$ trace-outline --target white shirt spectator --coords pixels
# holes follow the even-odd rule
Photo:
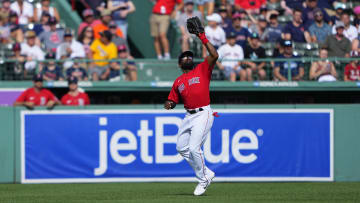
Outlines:
[[[351,25],[350,25],[348,29],[345,28],[343,34],[344,32],[344,36],[350,40],[352,42],[353,40],[358,38],[358,32],[355,26]],[[334,25],[332,28],[332,33],[335,34],[336,34],[336,30]]]
[[[243,50],[241,46],[236,44],[233,46],[228,45],[230,44],[224,44],[226,45],[222,45],[218,50],[219,58],[219,60],[224,67],[235,67],[238,63],[238,61],[244,59],[244,54]],[[226,61],[228,60],[233,60],[231,61]]]
[[[222,45],[226,42],[226,35],[223,29],[219,26],[218,26],[214,29],[209,26],[206,26],[205,28],[205,32],[206,36],[211,43],[216,47],[220,47]]]
[[[31,47],[26,43],[22,43],[24,44],[21,44],[21,54],[32,58],[32,60],[44,60],[45,58],[45,54],[41,49],[39,46],[35,45]],[[31,70],[36,68],[37,62],[35,61],[27,61],[25,64],[25,69],[27,70]]]
[[[60,60],[62,56],[66,55],[68,59],[69,58],[85,58],[85,50],[82,44],[74,39],[73,39],[71,43],[71,44],[64,42],[59,45],[56,51],[56,59]],[[66,61],[64,64],[64,68],[68,68],[72,66],[73,64],[74,63],[70,61]],[[71,52],[70,56],[67,56],[67,48],[71,48],[72,52]]]
[[[23,5],[22,12],[17,1],[13,2],[10,6],[10,9],[15,12],[16,12],[19,18],[19,24],[24,25],[29,23],[28,18],[33,17],[33,8],[32,4],[31,4],[24,0],[23,3]]]

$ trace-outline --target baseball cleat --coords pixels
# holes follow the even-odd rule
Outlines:
[[[215,176],[215,173],[209,170],[210,174],[208,177],[208,181],[204,183],[199,183],[196,187],[194,191],[194,195],[197,196],[199,196],[205,193],[207,188],[208,188]]]

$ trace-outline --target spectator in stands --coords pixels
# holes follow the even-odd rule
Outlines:
[[[184,3],[184,11],[179,17],[177,23],[181,33],[182,45],[182,50],[183,52],[189,50],[189,39],[192,38],[193,38],[194,41],[196,38],[197,37],[192,35],[188,32],[186,24],[187,19],[193,17],[197,16],[202,22],[202,13],[201,15],[200,11],[194,10],[194,2],[191,0],[185,0]]]
[[[288,81],[288,74],[290,74],[292,82],[293,81],[298,81],[303,79],[304,73],[304,69],[303,65],[300,60],[296,60],[293,58],[299,58],[294,55],[293,56],[292,42],[286,39],[283,43],[284,51],[283,55],[281,55],[277,58],[288,59],[290,60],[288,61],[283,61],[277,62],[275,63],[274,74],[274,78],[275,80],[284,81]]]
[[[130,0],[108,0],[107,3],[107,7],[111,12],[112,10],[112,17],[115,22],[117,25],[121,30],[123,34],[124,38],[127,38],[127,30],[128,24],[127,19],[127,15],[134,12],[135,11],[135,7],[132,1]]]
[[[241,60],[243,60],[244,56],[243,50],[241,46],[236,44],[236,33],[233,32],[227,33],[227,43],[223,45],[218,49],[219,59],[216,63],[219,68],[223,73],[226,79],[235,82],[238,75],[239,76],[241,81],[245,81],[247,77],[246,72],[241,66]]]
[[[327,36],[331,35],[331,28],[325,21],[324,23],[323,12],[320,10],[316,10],[315,12],[314,10],[315,18],[315,22],[309,27],[309,31],[311,38],[311,42],[318,43],[323,43],[327,37]]]
[[[77,77],[69,77],[68,82],[69,92],[62,97],[61,99],[61,103],[62,105],[75,106],[79,106],[90,105],[90,101],[88,95],[84,92],[80,91],[78,87],[78,81]]]
[[[345,26],[343,22],[340,21],[339,20],[335,26],[336,28],[336,34],[334,35],[329,35],[326,39],[322,46],[323,48],[327,48],[329,57],[347,57],[351,56],[349,54],[351,50],[351,43],[349,39],[344,36],[344,28]]]
[[[211,42],[213,46],[217,49],[223,44],[226,42],[226,35],[224,30],[219,26],[222,20],[221,16],[219,14],[215,13],[213,13],[213,14],[206,17],[208,24],[205,28],[205,31],[207,39]],[[205,58],[207,54],[205,53],[207,52],[205,46],[203,46],[203,57]]]
[[[275,43],[276,42],[281,38],[281,35],[283,27],[279,24],[278,19],[278,15],[276,14],[271,14],[269,20],[270,18],[270,22],[269,25],[265,30],[262,36],[261,35],[261,40],[264,41]]]
[[[215,4],[215,0],[196,0],[198,5],[198,10],[201,12],[202,16],[205,16],[205,8],[206,6],[207,14],[208,15],[212,15],[214,11]]]
[[[18,22],[17,14],[15,12],[11,11],[10,13],[9,20],[10,33],[10,37],[9,41],[11,42],[15,42],[22,43],[24,40],[23,31],[20,26],[19,27],[17,20]]]
[[[87,58],[91,58],[90,54],[91,54],[90,46],[94,40],[94,35],[93,28],[90,26],[86,26],[79,35],[78,37],[78,41],[83,45],[85,51],[86,57]]]
[[[0,13],[5,14],[7,14],[9,16],[11,10],[10,6],[11,4],[11,0],[3,0],[1,5],[0,12]]]
[[[26,56],[22,55],[21,52],[21,44],[19,43],[15,43],[12,48],[13,54],[13,55],[9,57],[14,61],[7,64],[7,71],[12,72],[13,74],[13,80],[19,80],[23,79],[24,70],[24,66],[26,58]]]
[[[33,82],[34,86],[33,87],[26,90],[17,98],[14,104],[14,106],[24,106],[30,109],[32,109],[36,106],[47,106],[47,108],[51,109],[56,105],[59,103],[57,98],[48,90],[44,88],[43,87],[43,78],[41,74],[35,74],[33,78]]]
[[[255,13],[258,14],[261,6],[266,4],[266,0],[235,0],[234,2],[235,8],[239,10],[240,9],[244,9],[250,11],[251,13]]]
[[[156,54],[158,59],[164,59],[168,60],[171,58],[169,50],[169,43],[167,37],[167,33],[170,22],[170,18],[175,18],[177,12],[181,10],[183,6],[182,0],[170,0],[166,1],[160,0],[156,0],[156,4],[154,5],[150,19],[150,29],[151,35],[154,39],[154,45]],[[176,3],[177,5],[175,9]]]
[[[41,1],[40,5],[34,8],[34,21],[36,22],[40,21],[41,17],[43,12],[45,12],[49,13],[51,17],[55,17],[58,22],[60,21],[60,16],[56,8],[57,7],[50,6],[51,0],[41,0]]]
[[[345,66],[344,77],[344,81],[359,81],[360,79],[360,65],[358,60],[356,59],[355,59]],[[358,52],[351,51],[351,57],[355,58],[359,58],[359,56]]]
[[[91,58],[95,60],[108,60],[115,59],[117,56],[117,50],[116,46],[112,41],[111,43],[112,36],[111,32],[107,30],[105,30],[101,34],[100,33],[101,37],[100,39],[95,39],[90,48],[92,52],[91,54],[92,56]],[[99,79],[99,78],[104,79],[103,75],[107,68],[108,68],[109,62],[99,61],[93,63],[89,70],[89,73],[94,81],[100,80]],[[110,62],[113,63],[117,63],[115,62]]]
[[[34,60],[43,60],[45,59],[45,55],[41,48],[35,44],[36,33],[34,31],[28,30],[25,35],[26,39],[26,43],[22,43],[21,46],[21,54],[26,56],[25,71],[25,76],[26,76],[28,72],[34,72],[37,66],[37,64],[40,72],[42,69],[42,63],[36,64],[38,63]]]
[[[358,6],[356,6],[353,10],[353,11],[355,15],[354,22],[354,24],[357,28],[359,33],[360,29],[360,25],[359,27],[360,23],[360,5]]]
[[[256,20],[254,19],[251,24],[248,28],[249,32],[254,33],[258,33],[258,34],[261,38],[264,34],[265,30],[267,27],[267,22],[265,17],[264,16],[260,16],[259,15],[258,20]]]
[[[5,13],[0,13],[0,43],[5,44],[9,43],[10,41],[10,28],[7,23],[7,21],[8,15]]]
[[[231,16],[231,14],[229,18],[228,12],[229,13],[226,6],[225,5],[221,5],[218,10],[219,14],[222,18],[221,28],[222,27],[225,31],[232,23]]]
[[[85,52],[85,50],[82,44],[73,38],[73,33],[71,29],[67,28],[64,32],[64,42],[60,44],[57,48],[56,53],[56,59],[60,60],[59,59],[63,60],[77,58],[84,58],[86,57]],[[72,66],[73,62],[70,60],[71,61],[66,61],[62,66],[66,69]]]
[[[85,9],[82,13],[82,15],[84,19],[84,21],[80,23],[78,30],[78,33],[82,33],[82,32],[84,28],[89,26],[93,29],[97,24],[101,24],[101,21],[97,19],[95,19],[93,10],[89,9]]]
[[[343,14],[344,10],[346,7],[346,5],[342,3],[338,2],[335,2],[334,5],[335,11],[335,15],[331,16],[331,22],[330,20],[331,24],[331,25],[335,25],[337,21],[341,21],[341,15]]]
[[[306,0],[306,6],[302,11],[302,20],[306,30],[314,23],[315,17],[315,13],[317,12],[321,12],[323,16],[323,20],[326,22],[330,22],[330,18],[325,10],[317,6],[318,2],[317,0]]]
[[[233,22],[232,25],[233,26],[227,27],[229,28],[225,30],[226,34],[233,32],[236,34],[236,43],[242,47],[242,48],[246,46],[245,45],[250,35],[250,33],[247,28],[243,27],[242,27],[241,23],[242,17],[241,19],[241,14],[237,13],[235,13],[232,17]]]
[[[328,51],[325,49],[320,49],[319,54],[319,56],[322,60],[317,61],[313,62],[310,69],[309,78],[311,80],[316,80],[320,82],[329,82],[336,81],[337,75],[337,73],[335,67],[333,63],[327,60],[324,60],[328,58]]]
[[[45,48],[46,51],[48,52],[56,50],[59,45],[63,42],[64,30],[62,29],[57,29],[56,27],[57,21],[55,17],[50,17],[49,22],[50,29],[51,30],[42,32],[39,36],[39,41],[44,44]]]
[[[355,26],[351,25],[350,18],[349,14],[347,13],[343,13],[341,16],[341,23],[342,21],[344,25],[344,29],[343,33],[346,38],[347,38],[353,43],[354,40],[358,38],[358,32]],[[333,34],[336,34],[336,26],[333,26],[332,31]]]
[[[125,45],[122,45],[118,46],[118,58],[121,59],[127,59],[117,63],[113,63],[111,64],[109,69],[104,73],[104,78],[110,79],[108,80],[111,81],[119,81],[121,76],[120,72],[122,71],[125,76],[125,80],[130,81],[136,81],[137,79],[137,70],[136,65],[134,61],[131,61],[132,57],[129,54]]]
[[[305,32],[305,27],[302,21],[301,14],[302,16],[302,11],[298,9],[295,9],[294,12],[293,17],[293,21],[288,23],[283,29],[283,35],[282,37],[286,40],[290,40],[296,42],[303,43],[307,42],[311,42],[311,39],[309,34],[306,30]]]
[[[37,22],[34,26],[33,30],[35,31],[37,36],[41,34],[42,32],[46,31],[50,31],[50,27],[48,23],[50,18],[51,17],[49,13],[44,11],[44,13],[43,11],[40,19],[40,22]]]
[[[117,29],[120,29],[116,26],[118,25],[113,21],[111,21],[109,25],[109,30],[112,34],[112,41],[117,47],[121,45],[125,45],[128,50],[129,50],[128,47],[127,40],[124,38],[117,36],[116,33]]]
[[[26,26],[28,23],[33,22],[34,13],[33,12],[33,6],[25,0],[17,0],[11,4],[10,7],[11,10],[17,13],[18,18],[19,16],[18,23],[22,26]]]
[[[69,68],[66,70],[66,74],[67,78],[74,77],[75,77],[79,80],[77,81],[86,81],[88,80],[88,76],[86,70],[82,67],[80,66],[80,62],[78,61],[76,61],[80,59],[81,58],[74,58],[73,66]]]
[[[244,51],[244,55],[246,59],[249,59],[254,60],[264,58],[266,57],[265,53],[265,49],[262,47],[260,45],[259,35],[256,33],[252,33],[250,37],[250,39],[249,44],[246,45]],[[247,80],[252,82],[253,78],[253,74],[257,74],[259,80],[264,80],[266,77],[266,73],[264,69],[264,68],[266,64],[265,62],[254,62],[248,61],[242,63],[245,64],[249,67],[246,70],[247,76]]]
[[[106,30],[109,30],[109,24],[112,20],[111,13],[111,11],[106,9],[101,12],[101,23],[97,24],[93,27],[94,32],[94,36],[96,39],[100,39],[101,37],[100,33],[101,33]],[[123,38],[124,37],[122,31],[118,28],[117,27],[116,34],[116,35]]]
[[[46,59],[51,61],[47,61],[41,73],[45,81],[51,81],[64,80],[62,72],[62,69],[58,66],[57,65],[55,61],[55,53],[51,52],[46,55]]]
[[[303,4],[304,0],[282,0],[281,2],[281,6],[285,11],[285,15],[289,15],[288,14],[292,15],[294,14],[294,10],[297,9],[301,9],[305,6]]]

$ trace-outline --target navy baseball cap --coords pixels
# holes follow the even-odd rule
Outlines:
[[[50,17],[48,23],[48,24],[53,25],[57,24],[57,21],[55,17]]]
[[[64,32],[64,37],[69,37],[73,36],[73,33],[71,29],[70,28],[66,28]]]
[[[72,76],[68,78],[68,84],[77,84],[78,82],[78,78],[73,76]]]
[[[253,39],[259,39],[259,35],[255,32],[253,33],[251,33],[250,38]]]
[[[236,38],[236,33],[234,32],[230,32],[226,34],[226,38]]]
[[[178,64],[180,64],[182,59],[183,58],[188,56],[193,57],[194,56],[193,52],[189,51],[184,51],[186,52],[181,53],[179,57],[178,58]]]
[[[43,78],[41,74],[35,74],[33,77],[33,81],[36,82],[43,82]]]

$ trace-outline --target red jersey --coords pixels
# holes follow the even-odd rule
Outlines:
[[[79,92],[77,96],[72,96],[68,93],[64,95],[61,99],[61,103],[64,105],[76,106],[80,106],[89,105],[90,103],[89,98],[87,94],[83,92]]]
[[[176,79],[173,84],[172,89],[167,99],[179,104],[180,97],[183,101],[185,109],[193,109],[209,105],[210,101],[209,89],[212,72],[214,66],[210,67],[207,60],[206,58],[205,61],[196,66],[194,69],[187,73],[183,74]]]
[[[152,12],[156,14],[166,15],[170,15],[173,11],[176,3],[179,4],[183,1],[181,0],[157,0],[157,1],[153,8]]]
[[[32,102],[36,105],[34,106],[43,106],[47,104],[49,100],[55,101],[58,99],[48,90],[44,88],[39,91],[41,92],[37,92],[36,93],[35,88],[30,88],[26,90],[17,98],[16,102]]]
[[[239,5],[242,8],[246,10],[247,9],[259,9],[262,5],[266,3],[266,1],[264,0],[235,0],[235,5]]]
[[[360,65],[356,66],[358,67],[354,67],[350,64],[347,64],[345,68],[345,73],[344,73],[347,77],[349,80],[354,81],[360,80]]]

